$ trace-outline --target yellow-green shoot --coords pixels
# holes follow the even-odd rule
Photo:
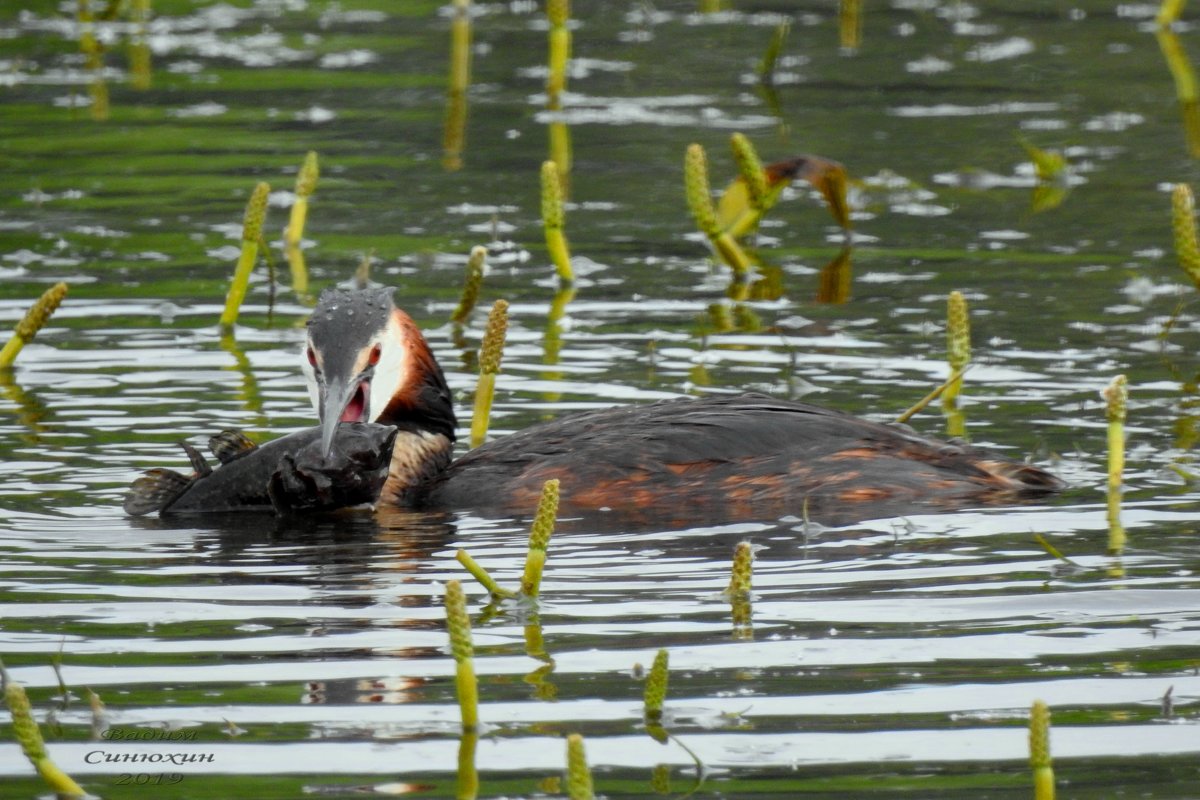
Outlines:
[[[1117,375],[1102,392],[1106,405],[1108,453],[1108,486],[1111,491],[1121,486],[1125,457],[1125,439],[1124,426],[1127,412],[1128,390],[1126,375]]]
[[[467,112],[467,93],[471,76],[472,28],[470,0],[453,0],[454,16],[451,22],[451,44],[450,65],[443,139],[443,166],[451,171],[461,168],[465,139]]]
[[[521,584],[521,593],[530,598],[536,598],[539,593],[541,579],[547,557],[547,548],[555,527],[559,496],[560,483],[558,479],[550,479],[544,483],[542,493],[531,530],[527,557]]]
[[[472,558],[466,550],[460,548],[456,554],[456,559],[493,597],[502,598],[509,598],[515,596],[515,593],[498,585],[498,584],[485,569]]]
[[[1175,249],[1180,266],[1196,286],[1200,290],[1200,245],[1198,245],[1195,215],[1195,205],[1193,192],[1187,184],[1177,184],[1172,193],[1172,226]]]
[[[661,648],[657,653],[646,680],[644,691],[644,723],[648,734],[660,743],[666,742],[669,736],[661,721],[668,684],[669,672],[669,661],[668,652]]]
[[[1038,700],[1033,703],[1031,710],[1029,734],[1030,762],[1033,776],[1035,800],[1055,800],[1055,782],[1051,762],[1049,741],[1050,713],[1045,702]]]
[[[485,440],[489,425],[490,413],[494,396],[496,376],[499,372],[507,330],[507,315],[508,303],[501,298],[495,302],[489,316],[480,351],[480,374],[475,396],[471,430],[471,447],[478,447]]]
[[[23,347],[32,340],[58,308],[68,292],[67,284],[59,282],[44,292],[38,300],[34,303],[15,327],[13,335],[0,351],[0,369],[10,368]]]
[[[561,176],[557,164],[552,159],[542,163],[541,172],[541,210],[547,247],[552,262],[561,281],[568,283],[573,282],[574,276],[570,261],[570,255],[564,232],[565,216],[563,206],[563,196]]]
[[[730,582],[726,592],[729,597],[735,638],[745,639],[751,637],[751,597],[753,558],[753,547],[748,541],[742,541],[735,549]]]
[[[314,192],[319,175],[318,157],[316,151],[309,151],[297,175],[295,190],[295,200],[292,206],[288,226],[285,233],[285,241],[288,247],[297,247],[302,240],[307,214],[309,197]]]
[[[752,581],[753,548],[749,542],[744,541],[736,545],[729,586],[726,591],[731,596],[740,594],[744,595],[751,593]]]
[[[961,390],[961,375],[970,361],[971,349],[969,312],[965,298],[960,291],[953,291],[948,295],[947,308],[947,358],[952,374],[959,374],[958,378],[950,383],[943,394],[943,402],[948,407],[954,407]]]
[[[470,621],[467,611],[465,595],[460,582],[453,579],[445,584],[445,606],[452,653],[456,666],[456,689],[461,715],[462,727],[464,731],[474,731],[478,725],[478,688],[473,666],[473,650]]]
[[[549,23],[549,43],[547,92],[552,98],[562,93],[566,86],[567,65],[570,59],[571,45],[571,35],[567,25],[570,13],[569,0],[547,0],[546,11]]]
[[[1186,2],[1186,0],[1163,0],[1156,18],[1156,23],[1160,26],[1164,27],[1172,24],[1179,19]]]
[[[594,800],[594,793],[592,775],[586,760],[583,738],[580,734],[572,734],[567,737],[567,787],[569,800]]]
[[[39,726],[33,716],[31,705],[23,686],[12,679],[0,665],[0,672],[4,685],[4,698],[11,715],[13,732],[25,755],[48,787],[59,796],[84,797],[87,793],[50,759]]]
[[[688,205],[698,227],[709,239],[718,254],[731,268],[739,279],[744,278],[750,270],[750,260],[731,235],[719,226],[712,200],[709,182],[706,153],[700,144],[694,143],[689,145],[685,154],[685,192]]]
[[[488,252],[486,248],[481,246],[477,246],[472,249],[467,263],[464,284],[460,299],[451,317],[451,322],[458,324],[464,324],[477,303],[484,274]]]
[[[245,298],[251,273],[257,258],[261,233],[265,219],[270,188],[266,182],[259,182],[254,188],[246,208],[243,227],[241,252],[226,300],[225,308],[220,320],[220,326],[224,332],[230,332],[235,324],[242,304]]]

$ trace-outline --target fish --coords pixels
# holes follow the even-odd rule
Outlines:
[[[190,477],[169,469],[151,469],[134,481],[124,499],[123,509],[132,516],[237,512],[273,512],[279,516],[322,511],[375,502],[388,475],[394,442],[398,431],[397,427],[371,423],[343,423],[338,426],[328,457],[323,455],[322,428],[312,427],[257,446],[239,431],[225,430],[209,439],[208,446],[221,465],[213,469],[202,454],[188,443],[181,443],[194,472]]]

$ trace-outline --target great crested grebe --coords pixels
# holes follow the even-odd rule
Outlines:
[[[826,525],[976,505],[1013,503],[1061,490],[1066,484],[1044,470],[971,447],[918,435],[903,427],[877,423],[810,404],[751,394],[675,400],[571,414],[487,443],[452,462],[456,423],[452,398],[441,369],[414,321],[393,303],[391,288],[324,291],[309,321],[304,369],[328,444],[340,420],[377,422],[399,427],[389,474],[379,502],[411,508],[472,509],[495,513],[529,513],[535,506],[545,479],[560,479],[562,513],[602,510],[660,521],[759,519],[805,512]]]

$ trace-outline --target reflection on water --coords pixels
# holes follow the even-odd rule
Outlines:
[[[688,791],[698,779],[690,749],[707,769],[698,796],[998,796],[1026,792],[1024,719],[1034,698],[1052,705],[1054,762],[1065,795],[1183,797],[1194,793],[1198,719],[1195,378],[1200,316],[1171,258],[1166,186],[1194,180],[1175,110],[1160,101],[1175,88],[1188,126],[1190,28],[1157,29],[1152,6],[1092,4],[1035,16],[992,2],[762,10],[743,3],[574,4],[565,82],[547,87],[549,23],[538,4],[399,3],[249,3],[178,10],[138,2],[0,12],[0,131],[7,158],[0,167],[0,322],[10,326],[50,283],[70,282],[71,297],[0,381],[0,655],[44,717],[52,756],[98,796],[144,797],[148,787],[118,784],[122,764],[89,762],[88,753],[204,752],[213,762],[171,766],[183,778],[153,794],[269,797],[365,790],[452,796],[478,779],[480,797],[560,792],[564,736],[582,732],[599,793],[615,798]],[[945,379],[944,298],[956,289],[970,301],[974,351],[954,421],[973,442],[1050,464],[1073,488],[1047,504],[890,518],[832,529],[790,514],[637,530],[607,515],[563,517],[555,533],[536,614],[496,605],[469,584],[485,729],[461,740],[441,600],[445,580],[466,579],[453,554],[464,547],[505,586],[520,581],[529,519],[382,509],[285,521],[265,516],[127,520],[118,510],[124,489],[142,469],[179,461],[177,442],[237,427],[264,439],[313,424],[297,356],[312,293],[349,278],[363,255],[427,332],[465,417],[484,315],[447,324],[461,287],[462,255],[478,243],[491,251],[479,302],[510,301],[510,333],[491,426],[495,437],[575,409],[751,389],[891,420]],[[680,154],[694,141],[711,153],[713,175],[736,174],[726,143],[739,130],[766,156],[816,153],[845,165],[849,203],[832,221],[816,210],[822,186],[793,182],[749,241],[753,272],[734,283],[694,236],[680,181]],[[255,274],[234,342],[217,330],[245,192],[260,179],[286,186],[307,151],[320,152],[323,173],[300,247],[272,254],[291,268],[292,293]],[[550,155],[570,177],[568,208],[577,282],[558,294],[539,219],[537,166]],[[1117,373],[1130,376],[1125,485],[1105,494],[1103,389]],[[664,746],[647,740],[637,670],[664,647],[671,655]],[[0,795],[33,798],[45,793],[0,725]],[[756,549],[753,593],[739,609],[725,596],[733,547],[745,540]],[[84,686],[102,697],[110,730],[195,737],[94,740]],[[1066,158],[1062,180],[1040,179],[1020,141]],[[787,24],[767,87],[756,69],[772,32]],[[935,406],[912,422],[932,434],[947,424]],[[61,650],[67,699],[50,665]]]

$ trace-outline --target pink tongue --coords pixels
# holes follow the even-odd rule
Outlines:
[[[364,382],[359,384],[353,396],[340,416],[339,421],[344,422],[360,422],[365,421],[366,399],[367,384]]]

